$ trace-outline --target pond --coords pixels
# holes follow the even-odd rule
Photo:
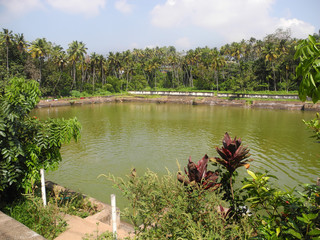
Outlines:
[[[120,197],[120,192],[112,188],[112,183],[103,178],[96,178],[101,174],[112,174],[123,178],[130,173],[131,168],[135,168],[141,176],[147,168],[160,174],[166,174],[168,170],[175,175],[178,170],[178,163],[182,168],[187,165],[187,160],[190,155],[193,161],[197,161],[207,154],[211,157],[218,156],[214,147],[220,147],[225,132],[229,133],[231,137],[241,137],[244,146],[248,146],[254,160],[251,164],[250,170],[263,172],[267,170],[279,179],[276,183],[283,187],[294,187],[303,183],[314,183],[320,172],[320,144],[310,137],[313,133],[303,124],[302,119],[310,120],[316,116],[314,112],[257,109],[215,106],[142,103],[110,103],[103,104],[37,109],[32,113],[42,119],[49,117],[54,118],[71,118],[76,116],[83,126],[80,142],[63,146],[61,151],[63,160],[57,171],[47,173],[46,178],[64,186],[91,196],[105,202],[110,203],[110,193],[116,193],[119,207],[123,208],[126,204],[125,200]],[[247,174],[244,168],[239,171],[240,179]],[[208,169],[215,169],[212,165]]]

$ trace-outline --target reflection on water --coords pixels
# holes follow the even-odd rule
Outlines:
[[[268,170],[279,178],[279,184],[292,187],[302,183],[314,182],[320,171],[320,145],[310,138],[312,132],[306,129],[301,119],[313,119],[315,114],[311,112],[253,109],[228,107],[163,104],[131,103],[113,103],[107,104],[38,109],[32,113],[40,118],[55,117],[71,118],[77,116],[83,127],[80,143],[67,145],[62,148],[63,161],[57,171],[48,173],[47,178],[67,187],[90,195],[108,203],[111,192],[120,193],[111,188],[112,184],[104,179],[96,178],[100,174],[113,174],[124,178],[134,166],[141,175],[147,168],[164,175],[167,171],[166,167],[172,172],[178,171],[177,160],[182,167],[186,165],[188,157],[192,156],[193,161],[199,160],[206,152],[209,156],[217,156],[214,147],[220,146],[224,133],[228,131],[231,137],[238,136],[243,140],[243,144],[249,146],[254,161],[251,170],[256,171]],[[120,198],[120,208],[126,203]],[[245,176],[245,170],[241,169],[240,174]]]

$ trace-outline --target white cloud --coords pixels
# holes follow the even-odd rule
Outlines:
[[[297,38],[307,38],[309,33],[310,34],[311,34],[315,32],[315,27],[310,24],[307,23],[302,21],[295,18],[291,19],[286,19],[282,18],[279,20],[278,27],[281,28],[286,29],[290,28],[291,30],[292,36],[293,36]]]
[[[106,3],[106,0],[46,0],[47,3],[52,7],[63,11],[68,13],[83,14],[88,17],[90,17],[95,16],[99,14],[100,9],[104,8]]]
[[[183,37],[178,39],[177,39],[175,43],[175,45],[178,47],[176,48],[187,50],[185,49],[189,49],[191,48],[191,44],[189,39],[187,37]]]
[[[162,28],[170,28],[186,26],[193,26],[202,28],[206,31],[213,31],[219,34],[229,41],[237,41],[242,39],[246,39],[251,37],[262,38],[267,34],[272,33],[279,27],[292,27],[292,36],[296,37],[313,33],[314,27],[309,24],[297,19],[281,19],[270,16],[270,11],[275,0],[187,0],[167,0],[164,4],[155,6],[151,13],[153,25]]]
[[[1,16],[1,21],[9,20],[12,18],[23,15],[23,14],[33,10],[36,9],[42,8],[43,6],[40,0],[0,0],[0,6],[4,6],[5,7],[5,11],[3,16]]]
[[[127,3],[127,0],[117,0],[115,3],[115,8],[121,12],[124,13],[131,13],[133,8],[133,5]]]

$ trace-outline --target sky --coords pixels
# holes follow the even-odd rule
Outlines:
[[[55,44],[60,45],[66,50],[71,42],[77,40],[85,43],[89,53],[95,52],[101,54],[112,52],[131,50],[135,48],[143,49],[149,47],[175,46],[178,51],[193,49],[199,47],[220,47],[228,43],[237,42],[243,39],[248,40],[252,37],[262,39],[268,34],[274,33],[276,29],[281,28],[285,29],[290,28],[292,37],[301,38],[306,38],[309,34],[318,33],[320,28],[320,0],[186,0],[0,0],[0,29],[5,28],[11,30],[15,33],[23,33],[26,40],[31,41],[43,37]]]

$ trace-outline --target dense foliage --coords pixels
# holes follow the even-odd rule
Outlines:
[[[301,42],[298,46],[295,54],[295,58],[300,58],[300,62],[298,67],[296,69],[296,73],[298,77],[300,76],[302,77],[302,81],[300,85],[299,91],[299,95],[301,100],[305,101],[307,96],[311,97],[314,103],[320,100],[320,42],[317,42],[313,36],[309,36],[309,38]]]
[[[68,120],[60,119],[55,119],[41,120],[35,117],[29,115],[31,110],[35,107],[39,100],[40,91],[38,83],[32,80],[28,81],[22,78],[12,78],[9,82],[0,98],[0,198],[14,198],[14,195],[23,192],[30,192],[35,182],[40,179],[40,175],[39,171],[42,167],[46,170],[56,168],[61,160],[60,149],[62,144],[68,142],[72,139],[77,140],[80,134],[80,124],[76,118]]]
[[[44,38],[40,38],[28,43],[22,34],[14,34],[6,28],[0,34],[0,88],[4,86],[8,79],[13,76],[20,76],[30,79],[34,79],[39,82],[42,95],[47,96],[61,96],[70,95],[70,91],[74,90],[88,94],[114,92],[129,90],[136,90],[162,88],[169,88],[176,89],[187,88],[194,90],[262,91],[280,91],[297,90],[302,77],[295,78],[295,69],[299,62],[299,58],[294,58],[295,48],[299,43],[298,39],[291,38],[289,30],[278,29],[275,33],[267,35],[264,39],[258,40],[254,38],[226,44],[219,48],[199,47],[195,49],[179,52],[172,46],[129,50],[121,52],[111,52],[105,56],[94,52],[89,54],[84,42],[75,41],[71,42],[66,50]],[[320,37],[314,33],[314,41],[318,41]]]

